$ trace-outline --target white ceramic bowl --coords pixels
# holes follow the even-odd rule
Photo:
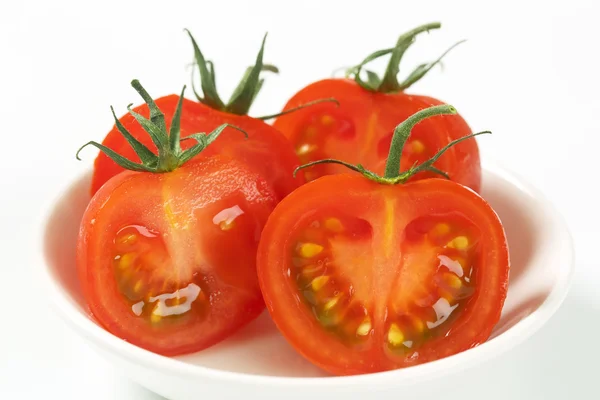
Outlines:
[[[195,354],[172,358],[164,357],[139,348],[108,333],[89,318],[77,281],[75,262],[76,237],[80,219],[88,201],[89,174],[69,186],[52,205],[43,234],[44,271],[50,298],[66,322],[93,347],[130,378],[153,391],[172,400],[198,399],[209,394],[215,398],[244,398],[250,393],[259,399],[298,399],[325,398],[364,399],[376,394],[378,399],[406,397],[419,392],[424,383],[474,366],[511,349],[538,330],[556,311],[567,294],[573,272],[573,254],[571,237],[561,217],[541,194],[524,181],[496,165],[485,165],[482,194],[495,209],[504,224],[509,243],[512,266],[508,294],[501,319],[486,343],[462,353],[437,361],[404,369],[374,374],[345,377],[329,376],[307,362],[291,348],[278,332],[266,313],[234,336],[211,348]]]

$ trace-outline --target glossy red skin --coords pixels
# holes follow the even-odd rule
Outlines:
[[[262,235],[257,258],[258,273],[262,292],[269,312],[280,331],[297,351],[314,364],[335,375],[348,375],[370,373],[406,367],[431,361],[464,351],[486,341],[500,317],[508,287],[509,263],[508,249],[503,227],[495,212],[479,195],[463,186],[444,179],[428,179],[392,186],[377,184],[357,174],[349,173],[322,177],[299,188],[280,203],[269,218]],[[481,230],[482,251],[479,257],[479,270],[476,280],[477,290],[453,324],[449,336],[431,340],[418,350],[420,355],[417,360],[391,360],[378,348],[371,347],[363,351],[354,351],[323,329],[307,306],[297,298],[298,288],[288,274],[294,242],[291,238],[296,228],[323,209],[331,208],[331,200],[335,198],[335,209],[368,220],[378,220],[384,212],[386,198],[396,202],[390,213],[395,219],[391,242],[402,244],[404,228],[408,222],[425,215],[458,212]],[[375,258],[370,266],[365,266],[363,275],[384,282],[392,281],[398,272],[396,267],[386,268],[402,257],[396,247],[391,248],[393,256],[386,258],[381,255],[391,249],[374,240],[373,247]],[[368,301],[381,306],[387,305],[389,292],[376,290],[380,287],[372,283],[374,288]],[[385,343],[384,332],[376,330],[382,319],[375,317],[373,322],[375,343]],[[374,236],[385,237],[377,224],[373,224]],[[353,282],[355,287],[367,285],[366,277]]]
[[[308,85],[293,96],[285,106],[284,110],[318,99],[333,97],[339,101],[339,107],[332,103],[321,103],[277,118],[273,126],[283,133],[296,147],[302,143],[302,129],[309,116],[324,113],[343,116],[353,122],[357,133],[355,139],[345,140],[337,140],[327,137],[328,148],[314,159],[335,158],[355,164],[360,164],[373,171],[383,175],[392,133],[395,127],[416,112],[425,108],[444,103],[431,97],[408,94],[401,92],[387,94],[367,91],[351,79],[326,79]],[[476,140],[467,140],[451,148],[436,162],[436,167],[448,173],[451,179],[479,192],[481,187],[481,170],[478,146]],[[431,155],[451,141],[472,133],[471,129],[460,115],[446,115],[432,117],[417,124],[413,130],[409,140],[418,139],[431,145],[429,150]],[[408,156],[410,146],[405,146],[400,169],[405,170],[411,167],[415,161]],[[344,167],[331,165],[326,167],[327,174],[348,172]],[[417,175],[415,180],[435,176],[428,173]],[[314,160],[302,160],[301,163]]]
[[[181,138],[200,132],[209,133],[223,123],[228,123],[244,130],[249,134],[247,140],[241,132],[227,127],[222,133],[199,157],[204,157],[220,154],[226,155],[246,163],[251,169],[261,174],[273,187],[279,199],[282,198],[304,182],[302,173],[293,178],[293,171],[300,164],[292,146],[279,131],[259,119],[231,114],[215,110],[200,103],[184,99],[181,120]],[[124,170],[102,152],[95,161],[91,190],[93,194],[112,177]],[[140,162],[138,157],[114,125],[102,143],[127,158]],[[157,151],[150,137],[129,113],[119,119],[133,136],[154,151]],[[168,130],[180,96],[170,95],[154,100],[165,116],[166,124]],[[145,103],[132,109],[147,118],[149,114],[148,107]],[[182,141],[182,148],[188,148],[197,143],[193,140]]]
[[[150,351],[169,356],[199,351],[221,341],[258,316],[265,309],[256,274],[255,255],[261,231],[277,200],[270,186],[263,178],[240,162],[221,156],[215,156],[192,161],[170,173],[157,174],[126,171],[109,180],[93,197],[82,219],[77,248],[77,265],[84,296],[91,312],[101,325],[116,336]],[[131,303],[118,288],[111,249],[115,248],[114,240],[119,230],[128,225],[141,225],[158,233],[167,246],[172,266],[166,266],[165,273],[176,273],[181,279],[181,287],[185,286],[192,273],[204,274],[210,294],[210,312],[207,317],[189,324],[177,323],[168,328],[155,329],[148,320],[133,314]],[[236,220],[237,227],[225,232],[211,220],[219,211],[237,204],[245,213]]]

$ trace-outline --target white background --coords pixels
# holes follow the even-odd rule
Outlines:
[[[247,65],[253,63],[263,33],[269,31],[265,59],[280,66],[280,76],[270,76],[251,114],[257,115],[278,110],[293,93],[309,82],[328,76],[337,67],[354,64],[373,50],[392,45],[399,33],[425,22],[441,20],[444,29],[419,38],[405,61],[407,67],[431,59],[460,38],[470,39],[446,57],[444,72],[436,69],[410,91],[431,95],[453,104],[476,130],[490,129],[495,134],[479,139],[484,157],[495,158],[535,183],[565,215],[576,241],[577,267],[575,283],[565,304],[547,326],[523,345],[480,369],[464,373],[465,392],[445,394],[446,398],[476,399],[485,390],[485,399],[563,399],[568,395],[583,399],[598,398],[597,384],[600,320],[600,266],[597,260],[600,221],[597,192],[600,125],[600,6],[598,0],[542,1],[347,1],[217,1],[163,2],[1,1],[0,6],[0,219],[0,399],[152,399],[159,398],[117,374],[72,334],[52,312],[38,279],[41,265],[36,265],[41,213],[50,195],[91,165],[95,152],[85,151],[83,163],[73,157],[79,145],[90,139],[100,140],[111,126],[110,104],[122,115],[128,103],[140,101],[128,82],[137,77],[155,97],[179,91],[190,79],[185,65],[193,58],[183,27],[191,28],[206,56],[215,61],[221,92],[228,94]]]

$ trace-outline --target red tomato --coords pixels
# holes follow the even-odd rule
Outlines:
[[[273,126],[286,135],[295,147],[302,164],[325,158],[341,158],[353,164],[359,164],[377,173],[383,172],[394,128],[412,114],[430,106],[444,104],[438,100],[429,97],[407,94],[403,92],[388,94],[367,91],[350,79],[327,79],[309,85],[293,96],[285,106],[284,111],[325,96],[331,96],[339,101],[339,107],[331,103],[322,103],[277,118]],[[453,140],[471,133],[471,129],[460,115],[453,115],[425,121],[415,127],[404,150],[401,168],[406,169],[415,163],[428,159],[441,148]],[[479,152],[476,141],[470,140],[455,146],[438,160],[438,167],[447,172],[452,180],[479,191],[481,184],[481,172]],[[306,179],[311,180],[324,175],[343,172],[343,167],[332,165],[323,165],[305,172]],[[432,177],[430,173],[422,173],[415,178]]]
[[[236,115],[216,110],[202,104],[184,98],[181,122],[181,136],[186,137],[193,133],[210,132],[223,123],[229,123],[246,131],[249,136],[248,140],[234,130],[225,130],[214,143],[201,153],[201,157],[222,154],[230,156],[245,163],[254,171],[261,174],[273,187],[279,200],[297,187],[304,181],[302,175],[295,178],[291,175],[299,163],[291,145],[281,133],[271,126],[260,120],[243,115]],[[93,194],[112,177],[124,170],[104,154],[100,153],[95,162],[91,189]],[[139,161],[138,157],[117,129],[113,127],[102,143],[130,160]],[[133,136],[151,149],[156,149],[148,135],[140,125],[129,113],[119,119]],[[168,130],[179,98],[178,95],[170,95],[154,100],[165,115]],[[132,109],[145,117],[149,116],[148,106],[144,104]],[[193,140],[182,141],[182,147],[186,149],[197,143]]]
[[[376,173],[383,173],[385,161],[389,150],[393,129],[401,122],[418,111],[443,102],[427,96],[408,94],[404,91],[429,70],[421,68],[417,78],[409,79],[407,83],[398,83],[394,76],[389,84],[370,87],[359,78],[351,79],[325,79],[308,85],[293,96],[284,107],[284,111],[324,97],[332,97],[339,101],[339,106],[329,103],[321,103],[277,118],[273,125],[293,143],[302,164],[321,159],[329,158],[342,159],[353,164],[359,164]],[[404,148],[402,169],[407,169],[414,164],[428,159],[451,141],[470,134],[471,130],[463,118],[457,114],[424,121],[413,130],[409,143]],[[470,139],[450,149],[437,163],[438,167],[447,172],[452,180],[479,191],[481,183],[481,171],[479,151],[476,141]],[[338,165],[322,165],[305,172],[305,178],[310,181],[324,175],[346,172]],[[417,34],[432,29],[439,28],[439,24],[427,24],[400,37],[398,49],[407,48]],[[400,54],[395,61],[391,60],[387,70],[393,77],[401,58]],[[430,173],[423,172],[412,179],[420,179],[434,176]],[[436,64],[439,60],[428,65],[424,64],[429,68]]]
[[[214,156],[192,161],[171,172],[155,173],[127,171],[112,178],[93,197],[82,220],[77,252],[78,269],[84,295],[92,313],[102,326],[118,337],[151,351],[166,355],[176,355],[201,350],[220,341],[259,315],[264,308],[255,268],[256,250],[262,228],[276,203],[276,196],[265,179],[242,163],[223,156]]]
[[[367,373],[411,366],[442,358],[471,348],[485,341],[498,321],[507,291],[509,264],[507,245],[502,225],[493,210],[480,196],[460,185],[443,179],[428,179],[397,186],[380,185],[357,174],[342,174],[321,178],[298,189],[280,203],[268,220],[260,242],[257,261],[262,292],[270,314],[284,336],[306,358],[331,373],[343,375]]]
[[[224,339],[260,314],[264,307],[256,272],[256,251],[263,226],[278,200],[274,185],[253,169],[255,165],[223,155],[206,156],[212,145],[228,129],[226,124],[205,135],[192,136],[190,140],[195,145],[186,150],[181,149],[182,119],[188,121],[182,93],[174,110],[161,109],[138,81],[134,80],[132,85],[145,101],[150,109],[150,119],[131,112],[143,129],[137,128],[138,140],[115,117],[117,129],[131,149],[122,148],[122,155],[96,142],[89,142],[80,149],[93,144],[126,171],[114,175],[93,196],[82,219],[77,249],[77,265],[84,296],[91,311],[100,324],[113,334],[143,348],[165,355],[176,355],[201,350]],[[152,151],[143,143],[148,141],[142,131],[150,137],[156,151]],[[140,162],[133,162],[123,155],[136,154]],[[169,123],[165,121],[164,111],[170,112]]]
[[[257,262],[260,285],[267,307],[280,331],[299,352],[315,364],[332,373],[342,375],[368,373],[412,366],[446,357],[474,347],[486,340],[499,319],[507,291],[509,264],[507,243],[502,225],[493,209],[475,192],[455,182],[436,178],[411,180],[411,176],[420,172],[444,173],[432,164],[447,152],[473,135],[449,143],[429,159],[405,170],[399,169],[404,144],[410,146],[411,129],[428,121],[457,112],[452,106],[442,105],[419,111],[396,127],[383,176],[355,165],[343,164],[361,174],[338,174],[321,177],[299,188],[279,203],[267,222],[259,245]]]
[[[260,73],[264,71],[279,72],[275,66],[263,63],[263,55],[266,36],[263,41],[254,66],[250,67],[234,91],[230,100],[224,103],[217,91],[213,64],[205,59],[191,33],[187,31],[194,50],[196,65],[200,73],[200,85],[202,95],[194,90],[198,103],[184,98],[180,126],[181,137],[203,132],[210,132],[222,124],[229,124],[242,129],[249,135],[247,139],[233,130],[224,131],[212,145],[202,152],[201,158],[217,154],[228,155],[246,164],[252,170],[262,175],[274,189],[279,200],[304,182],[303,174],[294,178],[293,171],[300,164],[292,146],[280,132],[260,119],[249,117],[248,112],[263,83]],[[96,158],[91,193],[96,192],[104,183],[124,169],[102,153]],[[141,161],[115,126],[104,139],[102,144],[135,162]],[[120,119],[124,127],[137,139],[152,150],[157,150],[150,137],[131,114],[127,114]],[[153,100],[164,115],[167,129],[169,129],[179,98],[176,94]],[[148,105],[144,104],[132,110],[145,117],[149,115]],[[184,150],[196,144],[195,139],[181,142]]]

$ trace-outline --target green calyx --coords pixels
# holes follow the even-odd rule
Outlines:
[[[226,103],[220,98],[216,86],[215,72],[213,63],[205,58],[198,45],[191,33],[186,28],[185,32],[189,35],[194,49],[195,61],[194,65],[198,67],[199,72],[202,95],[196,90],[194,83],[194,76],[192,76],[192,87],[195,95],[198,101],[214,109],[225,112],[238,115],[247,115],[251,106],[262,87],[265,81],[260,76],[261,72],[265,71],[275,73],[279,72],[278,68],[273,65],[263,63],[264,48],[267,35],[266,33],[264,37],[258,54],[254,66],[248,67],[239,84],[235,89],[228,102]],[[333,98],[323,98],[300,105],[290,110],[274,114],[258,117],[256,119],[268,120],[325,102],[332,102],[339,106],[339,102]]]
[[[111,110],[117,128],[133,149],[140,159],[140,163],[129,160],[108,147],[94,141],[88,142],[77,151],[76,158],[80,160],[79,153],[86,147],[91,145],[103,152],[122,168],[135,171],[158,173],[170,172],[192,159],[201,152],[221,134],[228,126],[238,130],[248,136],[246,132],[234,126],[227,124],[222,124],[209,134],[201,133],[193,134],[180,139],[180,125],[185,86],[183,87],[172,121],[170,130],[167,131],[164,115],[152,98],[142,86],[138,80],[132,80],[131,85],[140,95],[148,106],[150,111],[150,119],[146,118],[131,109],[131,103],[128,107],[129,112],[150,136],[158,151],[157,155],[132,135],[122,124],[117,117],[111,105]],[[197,144],[184,151],[180,145],[180,141],[189,139],[195,140]]]
[[[465,140],[484,134],[491,134],[490,130],[464,136],[451,142],[438,151],[434,156],[418,165],[414,165],[406,171],[400,171],[400,164],[403,149],[410,134],[414,126],[425,119],[438,115],[452,115],[457,113],[455,108],[449,105],[439,105],[430,107],[417,112],[400,124],[395,128],[386,164],[384,176],[380,176],[373,172],[368,170],[359,164],[355,165],[335,159],[327,159],[315,161],[298,167],[295,171],[294,175],[301,169],[307,168],[315,165],[328,163],[339,164],[360,173],[367,178],[379,183],[393,185],[406,183],[411,177],[420,172],[429,171],[448,179],[450,178],[446,173],[440,170],[433,165],[445,152],[453,146]]]
[[[401,83],[398,79],[401,60],[407,50],[414,42],[419,34],[442,27],[440,23],[435,22],[422,25],[410,31],[403,34],[399,37],[395,46],[390,48],[379,50],[366,57],[361,63],[346,70],[346,76],[355,80],[359,85],[367,90],[382,93],[392,93],[402,91],[408,88],[428,73],[432,68],[441,63],[442,59],[455,47],[464,42],[464,40],[458,42],[452,46],[434,61],[421,64],[414,69]],[[383,77],[372,71],[365,69],[366,81],[361,76],[364,67],[371,61],[390,54],[390,58]]]
[[[211,61],[206,60],[190,31],[185,29],[190,38],[194,49],[195,63],[199,70],[202,95],[199,94],[194,85],[194,78],[192,78],[192,85],[194,93],[198,101],[214,109],[238,115],[247,115],[254,100],[261,89],[264,81],[260,76],[261,72],[266,71],[278,73],[278,68],[273,65],[263,63],[264,47],[267,35],[264,36],[261,47],[256,59],[254,66],[247,68],[246,72],[227,103],[222,100],[217,92],[214,66]]]

